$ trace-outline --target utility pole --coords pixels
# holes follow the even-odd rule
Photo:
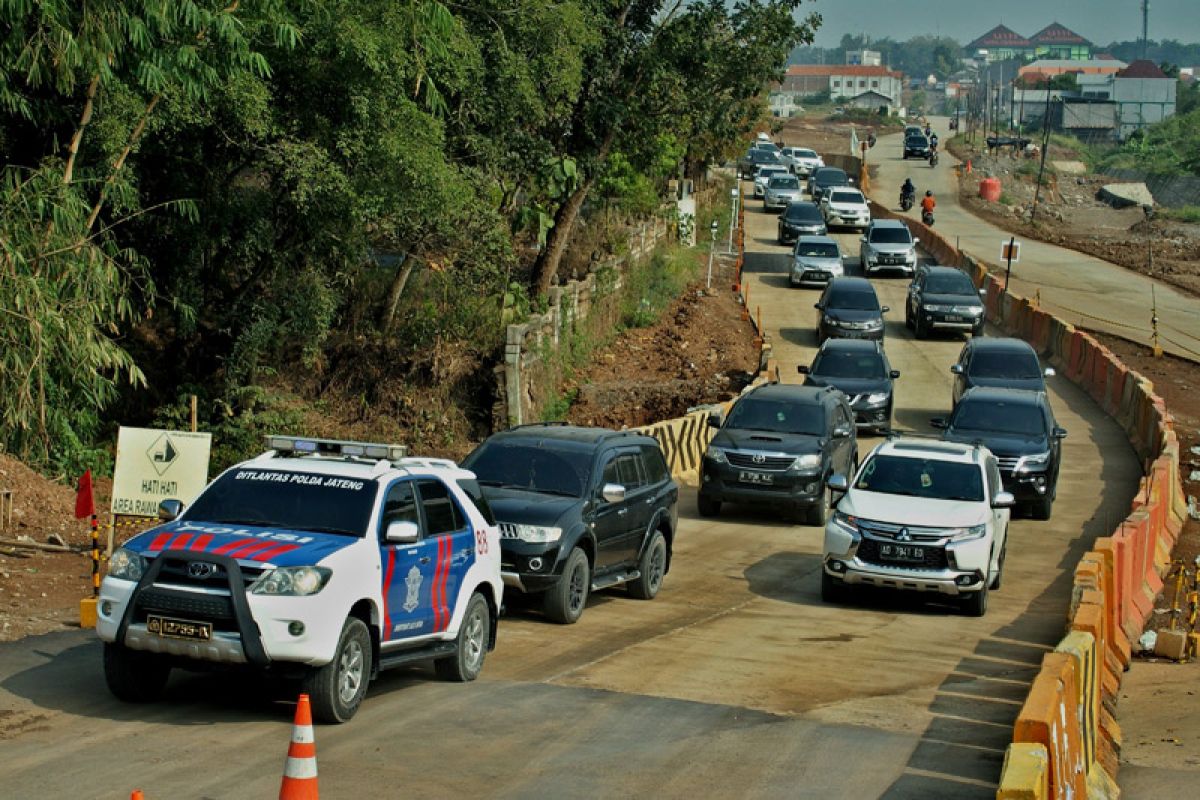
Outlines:
[[[1049,84],[1047,81],[1047,100],[1045,113],[1043,121],[1044,125],[1040,164],[1035,191],[1035,195],[1031,209],[1030,224],[1034,222],[1036,210],[1038,204],[1043,177],[1045,161],[1047,156],[1049,132],[1050,128],[1049,122],[1050,104]]]
[[[1142,0],[1142,36],[1140,57],[1146,60],[1148,49],[1148,30],[1149,0]]]

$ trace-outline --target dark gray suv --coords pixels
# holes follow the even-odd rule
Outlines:
[[[624,583],[632,597],[649,600],[656,596],[669,569],[677,520],[678,491],[656,439],[632,432],[552,424],[519,426],[489,437],[461,463],[475,474],[500,529],[502,574],[506,587],[528,594],[540,594],[545,614],[558,623],[574,623],[583,614],[589,592]]]
[[[768,384],[756,388],[739,399],[722,425],[714,415],[709,424],[719,428],[702,460],[698,505],[701,516],[717,516],[724,502],[783,506],[797,523],[805,518],[812,524],[823,525],[831,509],[831,493],[825,482],[832,474],[852,474],[857,463],[857,443],[853,412],[844,394],[833,387]]]

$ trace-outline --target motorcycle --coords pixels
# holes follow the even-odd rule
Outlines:
[[[922,222],[927,226],[933,227],[934,223],[934,216],[932,212],[927,210],[922,210]]]
[[[931,150],[929,158],[929,164],[931,168],[937,166],[938,160],[938,154],[936,150]]]
[[[914,203],[915,197],[915,193],[906,192],[902,192],[900,196],[900,206],[903,211],[907,211],[911,209]]]

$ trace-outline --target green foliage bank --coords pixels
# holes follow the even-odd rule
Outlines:
[[[265,426],[295,424],[302,417],[288,398],[303,396],[336,419],[350,414],[338,398],[361,395],[363,407],[385,400],[383,386],[427,387],[434,403],[475,395],[501,343],[503,295],[539,296],[568,268],[578,223],[641,213],[655,204],[670,176],[702,174],[705,164],[727,158],[762,115],[762,89],[781,72],[790,48],[810,41],[819,18],[800,14],[801,0],[483,0],[466,4],[421,0],[0,0],[0,150],[4,155],[0,208],[0,445],[30,462],[65,474],[103,464],[114,423],[179,423],[179,397],[199,394],[202,426],[232,441],[250,440]]]

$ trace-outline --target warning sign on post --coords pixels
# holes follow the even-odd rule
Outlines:
[[[112,495],[111,512],[118,515],[157,516],[159,503],[166,499],[177,499],[189,505],[206,485],[211,444],[211,434],[122,427],[119,431]]]

